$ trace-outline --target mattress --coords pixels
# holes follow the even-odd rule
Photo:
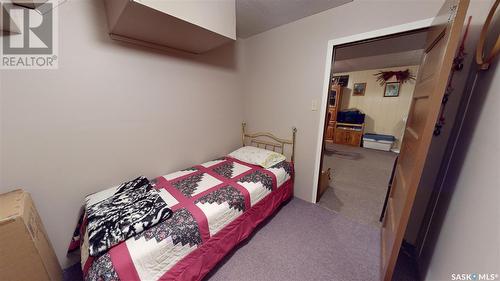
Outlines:
[[[95,258],[88,255],[88,237],[84,218],[80,230],[81,262],[85,280],[200,280],[236,245],[250,235],[255,227],[274,212],[281,204],[293,195],[293,164],[284,161],[268,169],[246,163],[230,157],[225,157],[156,178],[152,181],[163,199],[173,211],[173,217],[156,225],[112,248],[107,253]]]

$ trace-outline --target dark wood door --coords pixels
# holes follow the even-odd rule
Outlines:
[[[341,144],[345,143],[346,139],[346,131],[342,129],[338,128],[336,128],[334,132],[334,139],[335,143],[337,143]]]
[[[360,146],[361,139],[362,135],[361,132],[350,132],[349,136],[350,136],[349,140],[349,144],[353,146]]]
[[[325,139],[326,141],[333,142],[334,138],[334,126],[328,125],[326,130],[326,134]]]

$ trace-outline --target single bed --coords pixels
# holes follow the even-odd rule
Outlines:
[[[173,211],[172,217],[113,247],[104,254],[97,257],[89,256],[85,214],[79,229],[81,256],[81,263],[85,280],[200,280],[229,252],[240,242],[249,236],[258,225],[277,210],[279,206],[293,196],[293,166],[296,129],[294,127],[291,140],[282,139],[266,132],[250,134],[245,131],[245,122],[242,126],[242,146],[250,145],[278,152],[284,154],[286,145],[291,145],[291,154],[290,161],[283,161],[267,169],[227,156],[153,179],[154,184],[160,191],[160,195]],[[94,195],[95,200],[111,191],[107,190]]]

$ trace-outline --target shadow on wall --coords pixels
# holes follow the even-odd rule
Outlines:
[[[400,120],[399,120],[395,126],[395,130],[393,131],[398,131],[402,132],[401,136],[404,136],[405,126],[406,128],[406,122],[402,119]],[[394,143],[393,148],[398,148],[399,150],[402,140],[403,139],[396,138],[395,142]]]
[[[180,60],[190,61],[194,63],[205,64],[216,67],[232,70],[237,70],[237,61],[236,42],[230,42],[202,54],[195,54],[173,49],[160,49],[150,48],[136,44],[110,39],[106,11],[103,0],[93,0],[93,6],[95,17],[93,23],[94,23],[96,39],[106,45],[112,44],[116,47],[120,47],[132,49],[139,52],[154,54],[160,56],[166,56]]]
[[[347,109],[350,102],[351,95],[352,91],[352,89],[345,87],[342,90],[342,95],[341,106],[340,110]]]
[[[375,120],[371,117],[367,115],[365,115],[365,128],[365,133],[376,133],[376,132],[369,130],[366,129],[367,128],[375,128]]]

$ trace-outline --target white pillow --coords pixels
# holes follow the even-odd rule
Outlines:
[[[260,166],[264,168],[268,168],[273,166],[287,159],[285,156],[279,153],[251,146],[245,146],[238,149],[229,154],[229,156],[237,159],[241,161]]]

